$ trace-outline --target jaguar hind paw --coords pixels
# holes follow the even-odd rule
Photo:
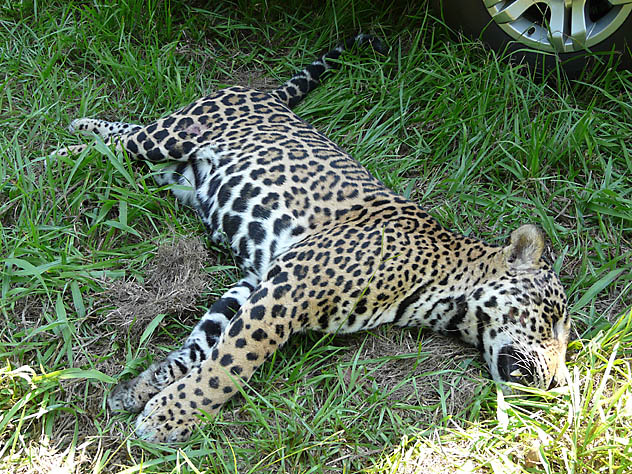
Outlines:
[[[61,156],[78,155],[86,149],[88,145],[81,144],[83,145],[75,145],[58,149],[48,155],[52,157],[57,156]]]
[[[71,121],[67,128],[69,133],[73,134],[79,131],[80,127],[79,127],[81,119],[75,119]]]
[[[134,433],[140,439],[154,443],[161,443],[184,442],[189,438],[200,422],[199,411],[192,408],[191,404],[184,401],[178,394],[182,393],[177,385],[173,384],[152,398],[145,406],[144,410],[138,416],[135,423]]]

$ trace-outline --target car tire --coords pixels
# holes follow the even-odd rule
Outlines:
[[[626,19],[610,34],[596,43],[589,46],[589,51],[581,50],[570,52],[539,52],[538,48],[510,35],[497,24],[484,4],[484,0],[431,0],[431,4],[439,18],[449,27],[461,31],[471,38],[478,39],[496,51],[507,54],[512,61],[525,61],[538,73],[550,71],[559,63],[569,77],[577,77],[583,72],[596,64],[607,65],[609,61],[621,68],[632,70],[632,10],[625,16],[625,11],[620,17]],[[596,2],[604,2],[607,0],[592,0]]]

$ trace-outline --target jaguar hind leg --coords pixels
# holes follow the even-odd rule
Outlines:
[[[200,99],[179,112],[170,115],[144,126],[122,122],[110,122],[102,120],[89,118],[82,118],[74,120],[70,126],[70,132],[89,133],[97,133],[103,137],[106,145],[116,144],[117,149],[125,150],[130,157],[155,163],[172,161],[185,162],[195,158],[200,147],[208,145],[206,133],[210,127],[201,123],[196,123],[191,119],[182,115],[187,110],[203,107],[204,99]],[[66,155],[83,151],[88,146],[84,145],[77,145],[56,151],[52,155]]]
[[[103,138],[109,146],[112,142],[112,140],[123,135],[136,132],[142,128],[140,125],[122,122],[111,122],[99,119],[89,118],[82,118],[78,119],[74,119],[68,127],[68,130],[72,133],[79,133],[85,135],[97,134]],[[84,144],[70,146],[54,151],[50,156],[66,156],[83,152],[90,145]]]
[[[137,131],[142,128],[140,125],[122,122],[112,122],[99,119],[89,118],[80,118],[72,121],[68,128],[71,133],[80,133],[86,135],[94,133],[106,139],[114,136]]]
[[[114,411],[123,411],[140,412],[144,407],[147,401],[166,387],[184,376],[197,366],[207,359],[212,349],[216,344],[220,336],[234,315],[250,295],[256,285],[255,276],[248,278],[244,278],[212,305],[195,327],[185,342],[181,349],[171,352],[164,361],[153,364],[137,377],[131,380],[120,383],[110,393],[107,400],[109,408]]]

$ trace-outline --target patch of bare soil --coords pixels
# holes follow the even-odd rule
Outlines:
[[[430,425],[446,415],[457,415],[467,407],[480,386],[488,382],[483,378],[477,365],[470,362],[479,357],[477,350],[456,340],[444,337],[425,331],[408,331],[390,327],[381,335],[372,335],[366,338],[357,338],[350,349],[343,357],[343,362],[349,362],[356,357],[360,360],[373,360],[393,356],[390,360],[363,364],[372,379],[370,384],[367,380],[365,391],[369,396],[374,380],[388,398],[394,402],[427,407],[436,406],[444,398],[446,414],[439,410],[420,411],[419,424]],[[396,357],[418,353],[418,357]],[[443,388],[443,394],[439,392],[440,384]],[[406,384],[401,381],[410,380]],[[361,379],[355,383],[362,383]]]
[[[210,286],[210,277],[203,269],[209,262],[208,252],[202,240],[198,236],[183,239],[159,247],[155,256],[145,270],[145,280],[141,282],[133,278],[101,281],[104,290],[98,304],[112,308],[104,320],[126,332],[131,329],[132,332],[142,331],[147,323],[159,314],[179,314],[194,310],[199,297]]]
[[[14,317],[14,322],[18,327],[31,329],[42,326],[44,323],[44,314],[50,310],[50,303],[43,298],[29,295],[25,297],[18,299],[13,306],[12,313]]]
[[[268,75],[267,75],[265,71],[261,69],[247,69],[243,68],[236,71],[234,77],[234,84],[255,89],[262,91],[269,91],[277,88],[280,84]]]

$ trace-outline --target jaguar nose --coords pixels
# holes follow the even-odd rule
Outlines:
[[[560,387],[570,382],[570,374],[567,367],[564,355],[559,356],[559,363],[556,371],[553,375],[551,382],[548,388],[549,390],[553,388]]]

